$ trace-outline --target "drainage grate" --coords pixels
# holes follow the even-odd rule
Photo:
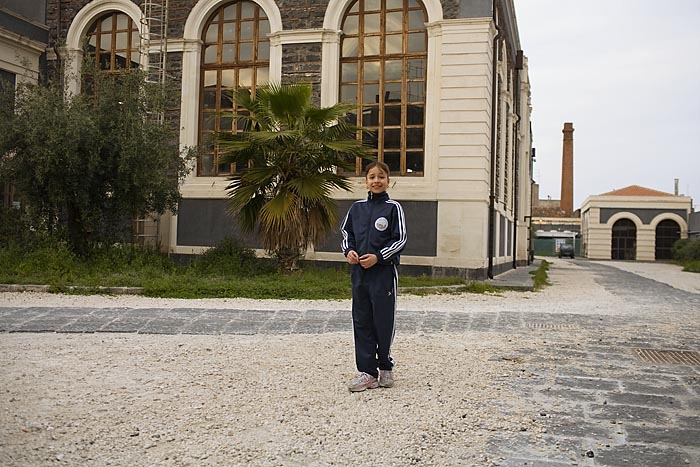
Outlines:
[[[548,323],[534,322],[528,323],[528,328],[535,329],[542,329],[563,330],[576,329],[576,326],[566,324]]]
[[[649,363],[683,365],[700,365],[700,352],[692,351],[659,350],[655,349],[635,349],[635,353],[641,360]]]

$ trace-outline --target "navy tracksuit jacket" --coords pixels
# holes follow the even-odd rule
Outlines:
[[[387,193],[375,194],[369,193],[367,199],[355,202],[349,210],[341,226],[342,240],[341,247],[346,256],[350,250],[355,250],[360,257],[369,253],[377,255],[378,263],[366,270],[360,264],[352,265],[352,310],[356,363],[358,371],[378,377],[378,369],[391,370],[393,366],[390,352],[395,330],[396,297],[398,276],[397,266],[407,238],[405,220],[403,210],[399,203],[390,199]]]

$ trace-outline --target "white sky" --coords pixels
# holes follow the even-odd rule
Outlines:
[[[700,14],[700,0],[515,0],[521,47],[528,59],[532,93],[533,145],[536,149],[534,180],[540,184],[540,198],[559,199],[563,122],[574,122],[574,207],[578,209],[587,197],[635,184],[671,193],[674,189],[674,178],[679,178],[679,193],[691,196],[696,210],[700,209]]]

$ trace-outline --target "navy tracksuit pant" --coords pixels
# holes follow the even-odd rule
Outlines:
[[[375,377],[379,376],[377,369],[386,370],[391,370],[394,363],[390,355],[391,347],[395,332],[396,297],[398,276],[396,266],[392,264],[377,264],[368,269],[364,269],[359,265],[352,265],[352,312],[356,363],[358,371],[367,373]]]

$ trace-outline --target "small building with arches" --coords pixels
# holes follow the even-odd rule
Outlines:
[[[676,240],[688,237],[688,222],[691,211],[692,201],[690,197],[663,192],[636,185],[627,187],[602,194],[588,197],[581,208],[583,247],[583,254],[590,259],[634,260],[651,261],[672,259],[672,245]]]

